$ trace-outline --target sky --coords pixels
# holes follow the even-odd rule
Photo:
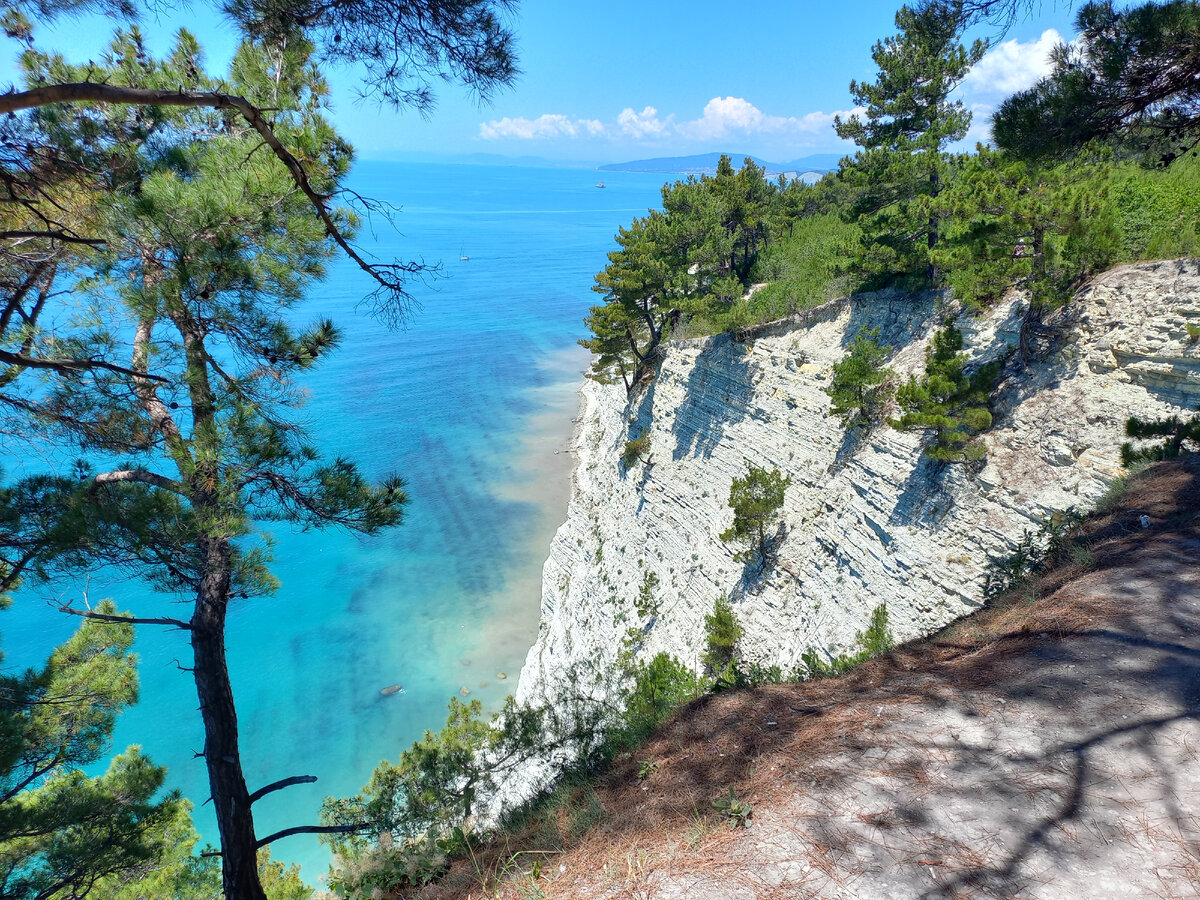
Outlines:
[[[826,2],[767,0],[741,10],[718,0],[604,0],[524,0],[507,18],[517,36],[520,77],[485,106],[457,85],[438,85],[438,105],[428,117],[358,99],[359,72],[353,67],[330,70],[333,121],[364,159],[444,158],[450,161],[478,153],[589,165],[717,151],[754,155],[778,164],[816,153],[847,153],[854,148],[833,132],[833,116],[854,112],[848,82],[874,80],[871,44],[895,31],[896,0]],[[1047,54],[1056,43],[1073,38],[1073,13],[1066,2],[1033,2],[1033,12],[1001,35],[989,28],[972,35],[993,39],[993,47],[960,88],[960,98],[976,112],[968,144],[987,139],[990,112],[1010,93],[1030,85],[1047,70]],[[172,11],[164,4],[160,13],[141,22],[153,50],[164,51],[178,27],[188,26],[206,48],[210,70],[221,70],[231,56],[237,32],[202,3]],[[97,16],[38,27],[38,41],[79,60],[98,58],[114,25]],[[0,61],[16,80],[12,47]]]

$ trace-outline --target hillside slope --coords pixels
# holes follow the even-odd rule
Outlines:
[[[706,697],[684,708],[637,757],[620,762],[596,791],[604,818],[574,850],[538,863],[545,875],[508,882],[495,895],[468,888],[460,896],[720,900],[780,898],[1085,898],[1200,897],[1200,471],[1195,456],[1156,465],[1134,480],[1119,507],[1088,519],[1056,568],[929,640],[908,644],[837,679]],[[754,805],[750,828],[730,828],[710,804],[730,792]],[[658,764],[644,781],[636,777],[641,758]]]

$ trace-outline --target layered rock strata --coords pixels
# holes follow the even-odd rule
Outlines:
[[[973,364],[1007,356],[1010,360],[994,402],[995,424],[986,435],[987,461],[980,467],[934,465],[921,456],[922,436],[882,427],[848,432],[828,412],[830,371],[860,328],[878,327],[898,379],[923,370],[924,348],[943,314],[937,298],[885,293],[853,298],[759,330],[738,341],[726,335],[667,344],[656,378],[627,400],[623,387],[586,382],[571,450],[577,455],[567,520],[556,533],[544,569],[541,628],[521,673],[518,700],[555,703],[565,686],[586,678],[600,690],[630,628],[641,633],[641,655],[668,652],[698,669],[705,639],[704,618],[720,594],[729,595],[744,632],[741,649],[746,660],[789,670],[809,646],[829,655],[851,648],[874,607],[885,602],[898,640],[925,634],[981,605],[989,561],[1005,556],[1055,512],[1090,509],[1120,473],[1124,421],[1190,412],[1200,405],[1200,295],[1200,261],[1184,260],[1123,267],[1096,278],[1048,323],[1059,331],[1044,353],[1019,369],[1012,356],[1024,307],[1018,298],[959,323]],[[748,463],[790,475],[775,564],[760,575],[734,560],[735,548],[718,539],[733,519],[727,503],[731,480],[744,474]],[[620,461],[625,442],[649,433],[649,457],[627,470]]]

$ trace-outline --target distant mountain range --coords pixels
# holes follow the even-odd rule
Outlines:
[[[715,174],[721,154],[715,152],[689,156],[657,158],[604,165],[599,167],[599,171],[657,173],[668,174]],[[770,178],[780,174],[793,173],[798,175],[810,172],[820,174],[836,168],[843,155],[827,153],[807,156],[785,163],[772,163],[747,154],[729,154],[736,168],[740,166],[744,158],[748,156],[765,169]]]

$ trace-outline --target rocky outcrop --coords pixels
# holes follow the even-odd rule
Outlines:
[[[520,677],[518,700],[548,700],[581,671],[604,673],[631,627],[644,633],[643,654],[665,651],[698,668],[704,640],[703,617],[722,593],[730,596],[744,631],[742,651],[750,661],[791,669],[808,646],[832,654],[851,647],[874,607],[885,601],[898,639],[930,632],[980,605],[989,560],[1009,554],[1023,535],[1057,511],[1090,508],[1121,471],[1119,450],[1128,416],[1148,418],[1194,410],[1200,403],[1200,344],[1190,338],[1187,326],[1200,327],[1200,261],[1186,260],[1129,266],[1109,272],[1081,291],[1051,322],[1060,332],[1045,353],[1018,371],[1010,364],[995,400],[996,422],[985,438],[988,459],[981,468],[933,465],[921,457],[921,436],[882,428],[847,433],[829,413],[825,386],[846,345],[861,327],[880,327],[882,341],[894,346],[888,364],[902,378],[923,368],[923,350],[939,319],[938,299],[886,293],[853,298],[759,330],[740,342],[726,336],[669,343],[655,380],[627,401],[622,387],[585,383],[572,449],[577,458],[567,519],[553,541],[544,572],[541,628]],[[718,536],[732,521],[727,502],[731,482],[750,463],[790,475],[776,564],[761,575],[745,569]],[[1017,344],[1022,302],[1015,298],[978,319],[960,322],[973,362],[1003,357]],[[645,430],[651,435],[648,459],[626,470],[619,460],[625,443]],[[636,609],[640,593],[650,601],[645,616]]]

